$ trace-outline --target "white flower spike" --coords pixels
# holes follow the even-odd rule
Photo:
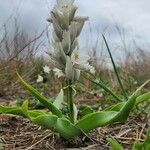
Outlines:
[[[50,13],[48,20],[53,26],[53,34],[52,47],[52,51],[50,54],[51,61],[54,65],[56,67],[53,71],[55,72],[55,75],[59,77],[64,76],[69,80],[73,82],[77,81],[79,79],[80,73],[79,68],[76,68],[75,65],[78,58],[78,55],[72,56],[72,54],[74,51],[79,49],[78,42],[78,37],[80,34],[82,30],[83,26],[85,22],[88,18],[86,17],[76,16],[76,12],[78,8],[78,7],[73,4],[75,0],[56,0],[56,4],[52,11]],[[92,68],[89,69],[93,72]]]

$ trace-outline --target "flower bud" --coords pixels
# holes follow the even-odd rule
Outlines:
[[[70,57],[68,55],[67,58],[66,66],[65,70],[66,78],[72,81],[73,82],[77,81],[79,79],[80,75],[80,70],[74,68],[73,65],[73,64]]]
[[[71,47],[71,45],[70,32],[68,31],[64,31],[63,35],[62,46],[64,51],[66,55],[70,53],[69,52]]]

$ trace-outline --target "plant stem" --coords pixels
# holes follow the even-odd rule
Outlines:
[[[117,100],[121,102],[122,102],[122,99],[121,99],[113,92],[106,86],[105,85],[102,81],[97,82],[95,81],[91,81],[102,88],[108,93],[111,95]]]
[[[117,100],[121,102],[122,102],[122,99],[118,97],[115,93],[104,84],[101,80],[97,81],[95,76],[91,74],[90,73],[91,77],[89,77],[83,73],[82,72],[83,77],[89,80],[95,84],[99,86],[103,89],[108,93],[111,95]]]
[[[128,97],[122,83],[118,72],[113,58],[109,47],[106,39],[104,35],[102,35],[103,38],[107,48],[109,54],[111,59],[111,61],[113,65],[114,70],[118,81],[122,90],[124,96],[127,101],[128,99]]]
[[[69,112],[70,120],[73,124],[74,122],[74,114],[73,101],[73,93],[72,84],[71,80],[66,81],[68,82],[67,85],[68,83],[67,96],[67,100]]]

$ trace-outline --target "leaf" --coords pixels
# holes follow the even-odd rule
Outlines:
[[[28,111],[30,118],[35,118],[41,115],[46,115],[48,113],[43,111],[43,110],[30,110]]]
[[[89,80],[95,84],[103,89],[108,93],[111,95],[117,100],[121,102],[122,102],[122,99],[120,98],[110,89],[100,80],[95,80],[88,78]],[[86,78],[87,78],[87,77],[86,76]]]
[[[144,150],[150,150],[150,128],[147,133],[147,136],[143,144]]]
[[[59,109],[61,108],[61,105],[64,100],[64,93],[62,89],[61,90],[60,92],[53,103],[54,106]]]
[[[139,96],[136,100],[136,105],[138,105],[138,104],[143,102],[147,100],[150,100],[150,92],[148,92],[144,94]]]
[[[148,92],[142,95],[138,96],[140,91],[150,80],[149,80],[146,82],[140,87],[135,91],[130,98],[134,96],[133,95],[135,95],[136,99],[135,105],[137,105],[145,101],[150,100],[150,92]],[[125,102],[122,102],[118,103],[109,107],[104,110],[106,111],[118,111],[127,103]]]
[[[23,102],[22,106],[22,110],[25,116],[29,119],[30,119],[30,116],[28,110],[28,101],[27,100]]]
[[[60,135],[64,137],[66,139],[74,138],[75,137],[81,134],[82,132],[77,126],[73,125],[70,121],[65,118],[58,118],[57,124],[56,125],[58,134],[59,132],[60,134]]]
[[[143,146],[143,144],[138,141],[135,141],[133,146],[132,150],[142,150]]]
[[[57,116],[53,115],[44,115],[40,116],[36,118],[32,119],[33,122],[46,128],[59,133],[60,135],[66,139],[74,138],[76,136],[80,135],[82,132],[79,128],[74,125],[68,120],[65,118],[58,118]]]
[[[111,146],[112,150],[123,150],[123,148],[116,140],[112,138],[108,138],[107,140],[108,142]]]
[[[89,131],[98,127],[99,127],[110,124],[117,122],[125,122],[129,115],[129,114],[133,107],[136,99],[134,94],[134,96],[132,96],[124,106],[123,106],[119,112],[115,111],[103,111],[94,113],[87,115],[80,120],[78,121],[76,125],[80,128],[85,132],[89,132]]]
[[[147,133],[147,135],[145,141],[142,143],[138,141],[135,142],[133,147],[132,150],[150,150],[150,128]]]
[[[89,132],[89,131],[98,127],[104,126],[105,125],[112,124],[116,122],[125,122],[127,119],[129,115],[129,114],[133,108],[135,104],[136,100],[137,96],[138,97],[140,90],[150,81],[148,81],[146,82],[133,93],[129,99],[123,106],[119,111],[103,111],[94,113],[87,115],[77,122],[76,125],[80,128],[85,132]]]
[[[8,106],[0,106],[0,114],[3,114],[1,113],[6,114],[11,114],[25,117],[30,118],[34,118],[39,116],[40,115],[44,115],[47,113],[42,110],[26,110],[28,109],[27,102],[26,100],[23,105],[21,107],[19,106],[20,107]]]
[[[6,114],[11,114],[15,115],[24,116],[24,114],[21,107],[11,106],[4,106],[0,105],[0,114],[3,114],[1,113]]]
[[[114,70],[116,76],[121,89],[124,96],[125,100],[128,100],[128,97],[122,82],[119,74],[115,63],[114,60],[114,58],[113,57],[110,49],[106,39],[104,35],[102,34],[103,39],[105,43],[107,49],[112,63]]]
[[[30,85],[23,80],[21,76],[17,73],[18,76],[21,82],[24,86],[32,95],[34,97],[38,100],[47,108],[54,114],[60,117],[62,116],[62,114],[60,110],[53,105],[50,101],[50,100],[43,96],[35,89]]]
[[[32,122],[33,122],[41,126],[51,130],[54,131],[55,131],[57,121],[58,117],[54,115],[41,115],[35,118],[32,118]]]
[[[102,112],[98,112],[90,114],[89,114],[85,116],[80,120],[76,123],[76,127],[77,126],[82,130],[87,133],[88,132],[98,127],[101,127],[106,125],[110,123],[110,122],[118,113],[119,112],[111,111],[100,111]]]
[[[84,106],[80,108],[80,113],[81,117],[82,117],[89,114],[94,112],[94,110],[89,106]]]
[[[120,109],[127,103],[125,102],[120,102],[122,103],[118,103],[109,107],[104,110],[106,111],[120,111]]]

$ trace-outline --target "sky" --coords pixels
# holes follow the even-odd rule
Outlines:
[[[134,40],[140,45],[146,45],[150,44],[150,0],[75,0],[75,4],[79,7],[78,14],[89,17],[89,21],[86,24],[81,37],[82,38],[81,42],[86,43],[92,44],[89,41],[94,43],[99,35],[99,34],[104,32],[108,32],[111,40],[116,41],[120,40],[119,35],[116,29],[117,24],[125,34],[127,41]],[[45,27],[47,23],[46,19],[51,8],[54,6],[55,0],[0,0],[0,27],[4,24],[13,12],[18,15],[19,20],[23,28],[30,32],[38,31],[42,31]],[[92,36],[92,41],[89,40]]]

